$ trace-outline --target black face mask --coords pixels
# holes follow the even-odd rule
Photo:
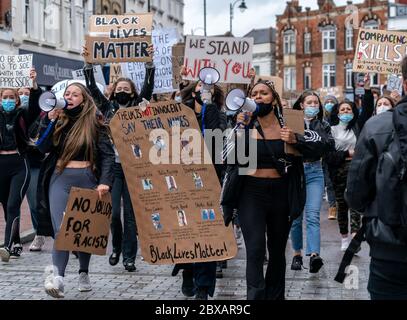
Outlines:
[[[270,104],[259,103],[257,104],[257,108],[256,115],[259,117],[263,117],[267,115],[273,111],[273,106]]]
[[[132,94],[125,92],[121,91],[123,92],[115,93],[115,95],[116,101],[121,105],[127,105],[130,101],[132,98]]]
[[[81,105],[71,109],[64,109],[64,112],[69,118],[74,119],[78,118],[81,113],[83,110],[83,106]]]
[[[199,91],[195,92],[193,93],[195,93],[195,97],[194,98],[197,103],[201,105],[203,105],[204,104],[201,97],[201,92]]]

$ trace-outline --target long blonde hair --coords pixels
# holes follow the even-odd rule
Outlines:
[[[94,142],[97,137],[98,128],[100,125],[96,116],[97,108],[92,98],[88,93],[86,88],[81,83],[73,83],[66,88],[65,92],[69,87],[74,86],[78,87],[81,91],[83,98],[81,105],[83,108],[71,129],[68,131],[63,148],[62,153],[58,158],[61,160],[57,166],[57,172],[62,172],[66,166],[81,150],[85,145],[85,161],[90,161],[93,171],[96,167],[94,156]],[[54,146],[59,146],[64,127],[66,127],[70,119],[65,113],[62,113],[59,118],[53,136],[53,142]]]

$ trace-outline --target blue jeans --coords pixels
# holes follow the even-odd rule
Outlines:
[[[40,169],[41,168],[34,167],[30,167],[31,177],[30,183],[26,194],[29,207],[31,215],[32,224],[35,231],[37,230],[38,224],[37,202],[37,190],[38,180]]]
[[[303,237],[302,226],[303,216],[305,212],[307,241],[306,255],[310,255],[312,253],[320,254],[320,211],[323,197],[324,187],[324,176],[321,162],[304,163],[304,168],[306,183],[306,202],[304,211],[293,223],[291,229],[291,238],[292,246],[295,251],[299,251],[303,249]]]
[[[113,251],[117,253],[123,252],[123,263],[134,262],[136,258],[138,242],[137,239],[137,230],[135,217],[129,192],[123,171],[121,165],[115,162],[114,169],[114,173],[115,175],[112,190],[112,220],[111,224]],[[123,198],[123,226],[122,228],[121,215],[121,200]]]

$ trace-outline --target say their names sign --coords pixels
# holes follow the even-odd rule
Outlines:
[[[59,232],[57,236],[55,245],[58,250],[85,252],[98,255],[105,255],[107,250],[112,210],[111,197],[109,193],[104,195],[100,200],[98,192],[94,190],[72,187],[70,193],[62,224]]]
[[[31,53],[26,55],[0,55],[0,88],[17,88],[26,87],[30,88],[33,86],[32,81],[30,77],[30,71],[32,67],[32,62],[33,56]]]
[[[225,228],[219,202],[221,189],[212,161],[203,139],[194,111],[185,105],[171,101],[150,104],[144,111],[136,107],[119,109],[110,122],[110,129],[118,151],[128,187],[130,191],[131,201],[135,212],[142,256],[148,264],[167,264],[218,261],[232,258],[238,253],[232,227]]]
[[[122,62],[132,62],[130,61],[147,62],[152,60],[148,54],[147,47],[151,44],[152,22],[152,14],[139,14],[137,15],[119,15],[91,16],[89,23],[89,35],[85,36],[87,50],[90,54],[86,57],[86,61],[91,63]]]
[[[401,62],[403,57],[407,55],[407,32],[399,32],[379,30],[364,29],[360,29],[353,63],[353,71],[356,72],[370,73],[393,74],[397,75],[401,74]]]
[[[253,44],[253,38],[216,37],[188,36],[186,40],[184,65],[187,67],[187,75],[183,79],[190,80],[197,80],[201,69],[205,67],[212,67],[218,70],[221,76],[219,82],[222,83],[250,83],[250,78],[249,73],[251,68]]]

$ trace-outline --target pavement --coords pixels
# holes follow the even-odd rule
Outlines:
[[[190,300],[194,298],[185,298],[181,292],[181,273],[175,277],[171,276],[172,266],[168,265],[162,266],[149,265],[138,256],[136,262],[137,272],[130,273],[125,270],[121,263],[115,266],[110,266],[108,262],[108,256],[92,256],[90,267],[90,276],[93,288],[92,292],[82,293],[77,290],[78,272],[78,260],[71,254],[65,279],[65,300]],[[353,261],[353,274],[357,276],[347,285],[341,285],[333,280],[343,254],[340,250],[340,236],[336,220],[328,220],[327,205],[325,201],[321,213],[321,256],[325,263],[318,274],[310,274],[308,270],[294,271],[290,270],[292,255],[290,240],[286,252],[287,262],[286,285],[286,299],[291,300],[368,300],[367,284],[369,260],[367,243],[362,243],[362,249]],[[52,264],[51,259],[52,238],[47,238],[45,247],[42,252],[28,252],[29,243],[25,244],[22,256],[18,259],[6,263],[0,262],[0,300],[53,300],[44,293],[43,284],[45,267]],[[241,245],[237,257],[228,261],[228,268],[223,270],[224,277],[217,280],[215,294],[212,300],[244,300],[246,296],[245,265],[245,249]],[[309,258],[305,256],[304,265],[308,268]]]

